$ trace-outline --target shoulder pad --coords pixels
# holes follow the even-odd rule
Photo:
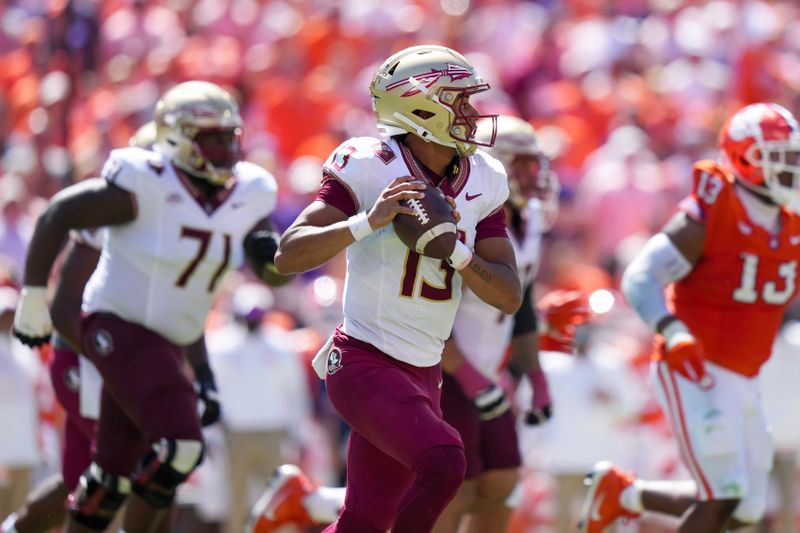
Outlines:
[[[356,210],[370,206],[385,185],[386,174],[385,170],[399,155],[392,146],[395,144],[391,141],[383,141],[370,137],[359,137],[349,139],[340,145],[328,158],[323,166],[323,181],[327,179],[335,179],[343,185],[354,199]]]
[[[323,171],[343,179],[349,174],[363,171],[375,163],[380,162],[387,163],[398,157],[387,143],[371,137],[355,137],[347,140],[334,150],[323,165]]]
[[[162,155],[152,151],[136,147],[128,147],[112,150],[101,172],[101,177],[107,181],[128,190],[135,192],[137,188],[139,177],[144,176],[160,176],[164,169],[165,163]]]
[[[701,222],[706,220],[720,196],[733,182],[733,177],[715,161],[700,161],[694,165],[692,189],[690,195],[681,202],[680,208],[692,218]]]
[[[234,172],[237,180],[246,186],[261,189],[270,192],[277,192],[277,183],[273,175],[268,171],[259,165],[246,161],[239,161],[234,168]]]
[[[503,180],[508,180],[506,170],[501,162],[487,152],[482,150],[477,150],[471,158],[471,164],[479,167],[480,166],[484,165],[488,168],[490,172],[501,175]]]

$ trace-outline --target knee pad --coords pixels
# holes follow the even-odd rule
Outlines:
[[[69,497],[69,510],[74,520],[85,527],[99,531],[105,530],[112,521],[117,510],[121,507],[131,490],[131,483],[128,478],[104,472],[97,464],[92,463],[81,477],[74,494]]]
[[[421,453],[414,463],[413,468],[418,480],[430,486],[434,486],[444,493],[455,493],[464,480],[466,471],[466,459],[464,450],[457,446],[436,446]]]
[[[163,438],[157,442],[143,459],[136,475],[133,480],[133,491],[149,504],[157,508],[165,508],[171,506],[177,488],[202,461],[204,446],[201,441]]]

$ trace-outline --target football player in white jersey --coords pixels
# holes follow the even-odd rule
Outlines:
[[[516,315],[502,314],[482,301],[472,291],[465,291],[455,319],[452,335],[445,344],[443,359],[444,377],[442,399],[443,419],[458,430],[464,443],[467,457],[467,479],[438,522],[435,531],[447,532],[459,530],[459,523],[466,522],[461,531],[503,530],[512,513],[506,502],[516,483],[521,462],[514,419],[503,391],[498,383],[506,362],[506,349],[511,345],[512,361],[528,378],[534,389],[533,403],[526,419],[529,423],[538,423],[549,418],[551,410],[546,378],[539,366],[537,321],[532,300],[532,285],[539,266],[542,233],[552,225],[557,208],[558,181],[550,170],[548,158],[540,150],[534,128],[524,120],[510,116],[499,116],[495,145],[488,151],[503,163],[509,175],[510,196],[505,205],[505,214],[523,288],[524,300]]]
[[[458,430],[464,442],[467,454],[467,481],[439,519],[435,529],[445,532],[457,530],[462,513],[470,512],[468,531],[502,531],[511,513],[505,502],[515,484],[520,460],[514,423],[502,390],[495,384],[502,366],[506,347],[512,343],[520,366],[529,369],[531,381],[537,383],[535,400],[527,419],[535,424],[550,416],[549,397],[544,376],[538,366],[537,325],[531,299],[531,285],[538,269],[541,235],[551,227],[558,209],[558,181],[538,145],[534,129],[525,121],[511,116],[499,116],[494,146],[489,151],[508,169],[510,196],[505,205],[506,220],[512,230],[510,239],[516,253],[517,269],[521,274],[525,300],[515,316],[507,315],[486,304],[470,291],[465,291],[454,323],[454,336],[445,343],[443,365],[474,387],[475,397],[466,397],[459,382],[445,374],[442,397],[443,419]],[[334,488],[316,486],[294,465],[283,465],[254,509],[248,531],[252,533],[268,533],[288,524],[303,526],[331,522],[333,510],[342,508],[342,493]]]
[[[331,402],[352,429],[348,450],[347,498],[343,510],[328,531],[428,532],[464,479],[465,453],[457,432],[442,420],[440,405],[441,353],[452,326],[463,282],[482,299],[505,313],[515,313],[522,300],[513,247],[508,239],[502,207],[508,196],[507,176],[500,162],[478,149],[477,129],[488,126],[490,143],[494,138],[496,116],[480,116],[468,99],[488,89],[466,58],[447,47],[426,45],[408,48],[391,56],[379,67],[369,87],[382,140],[364,137],[347,140],[325,162],[322,189],[283,236],[274,264],[281,273],[313,270],[347,248],[347,269],[344,303],[344,319],[327,348],[326,382]],[[421,256],[401,243],[391,223],[398,213],[412,214],[400,201],[422,197],[426,188],[436,186],[452,199],[462,240],[447,261]]]
[[[33,489],[24,506],[7,517],[0,526],[0,533],[44,533],[62,524],[66,515],[64,503],[69,493],[77,486],[80,476],[91,463],[91,445],[99,410],[100,389],[102,381],[93,365],[66,342],[59,332],[67,332],[67,337],[74,338],[79,337],[82,298],[85,286],[97,266],[103,245],[102,231],[97,229],[72,230],[58,274],[51,306],[52,319],[55,330],[52,338],[53,354],[50,364],[50,374],[56,397],[66,413],[61,460],[62,472],[45,480]],[[221,416],[216,396],[216,386],[208,363],[204,336],[187,349],[187,356],[193,367],[204,426],[214,423]],[[156,139],[155,123],[151,121],[139,128],[130,141],[130,145],[151,149]],[[169,531],[169,522],[166,518],[159,526],[158,532]]]
[[[237,104],[229,94],[212,83],[194,81],[177,85],[162,96],[155,109],[157,140],[154,151],[133,147],[112,151],[103,169],[102,180],[90,180],[65,189],[51,200],[37,223],[26,261],[25,284],[15,318],[14,334],[32,346],[48,342],[52,326],[44,291],[48,275],[67,232],[72,229],[105,227],[103,252],[85,291],[80,331],[61,331],[68,343],[81,347],[103,377],[101,413],[96,432],[94,458],[71,498],[67,532],[103,531],[132,490],[147,504],[126,518],[129,531],[147,531],[157,523],[174,498],[175,491],[202,459],[203,447],[195,389],[183,370],[184,349],[200,339],[211,302],[225,272],[246,260],[253,271],[266,282],[283,282],[272,266],[277,240],[268,217],[276,202],[276,185],[272,176],[260,167],[240,160],[241,119]]]

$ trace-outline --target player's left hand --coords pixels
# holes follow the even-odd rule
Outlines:
[[[528,373],[528,378],[533,390],[533,392],[530,410],[526,413],[525,422],[528,425],[541,425],[552,417],[552,403],[545,374],[541,369],[537,369]]]
[[[12,332],[23,344],[33,347],[45,344],[49,342],[53,327],[46,299],[46,287],[25,286],[21,291],[14,318]]]
[[[215,423],[220,419],[221,413],[221,407],[218,398],[218,394],[215,385],[212,383],[196,382],[195,387],[198,398],[198,413],[201,418],[201,425],[205,427]]]
[[[198,400],[198,414],[201,419],[201,425],[205,427],[215,423],[220,419],[221,413],[221,407],[219,402],[217,390],[212,371],[209,365],[206,363],[194,367],[196,381],[194,385]]]
[[[485,421],[491,420],[501,416],[507,412],[511,406],[502,388],[495,384],[489,386],[479,391],[473,400],[475,407],[478,409],[480,418]]]
[[[457,225],[461,221],[461,216],[457,209],[456,203],[453,197],[449,196],[446,195],[445,197],[447,201],[450,205],[452,209],[452,213],[455,219]]]

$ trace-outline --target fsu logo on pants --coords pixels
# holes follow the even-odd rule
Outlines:
[[[342,356],[341,352],[338,348],[334,348],[329,352],[327,360],[327,372],[329,375],[333,375],[342,368]]]
[[[113,339],[110,333],[107,330],[101,329],[95,332],[93,342],[96,353],[102,356],[108,355],[113,349]]]

